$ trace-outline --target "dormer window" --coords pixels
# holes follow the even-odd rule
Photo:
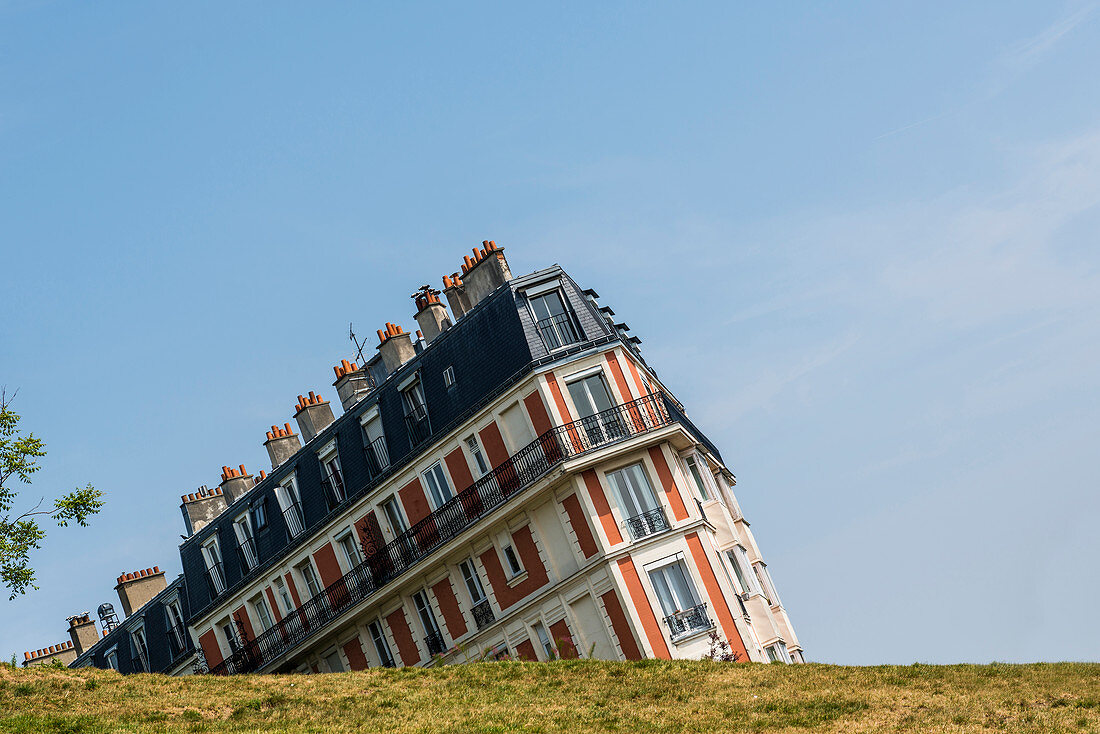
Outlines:
[[[405,419],[409,432],[411,446],[417,446],[429,437],[431,432],[422,384],[417,376],[411,383],[401,389],[402,401],[405,413]]]
[[[536,287],[528,290],[529,304],[539,332],[548,350],[552,351],[580,341],[580,330],[571,309],[567,308],[567,302],[560,288],[560,283],[555,282],[543,287]],[[544,287],[549,288],[543,292]]]
[[[240,562],[242,575],[246,574],[258,565],[258,556],[255,542],[248,513],[244,513],[235,519],[233,525],[234,530],[238,543],[238,555]]]
[[[322,469],[322,482],[327,500],[330,508],[334,508],[345,500],[347,496],[339,458],[335,443],[332,443],[320,457]]]

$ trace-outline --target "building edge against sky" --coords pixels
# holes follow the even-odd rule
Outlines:
[[[272,471],[223,467],[220,484],[181,497],[186,536],[180,548],[183,573],[170,583],[157,567],[119,575],[116,587],[125,616],[121,622],[108,603],[98,609],[102,630],[87,611],[69,618],[69,641],[25,654],[24,666],[59,660],[67,665],[169,673],[318,672],[506,657],[539,660],[580,655],[605,659],[698,658],[710,653],[715,635],[741,660],[802,662],[802,649],[734,493],[735,476],[641,355],[639,341],[592,289],[583,290],[558,266],[513,278],[502,248],[487,240],[443,281],[443,291],[424,286],[414,294],[416,336],[393,322],[378,330],[376,352],[335,366],[333,387],[343,409],[339,418],[318,392],[297,396],[292,424],[272,425],[265,438]]]

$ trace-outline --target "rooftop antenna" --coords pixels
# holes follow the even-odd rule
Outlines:
[[[349,337],[353,342],[357,348],[357,357],[355,361],[359,362],[361,364],[365,365],[366,361],[363,355],[363,350],[366,345],[366,341],[361,345],[358,341],[353,329],[353,324],[349,321]]]

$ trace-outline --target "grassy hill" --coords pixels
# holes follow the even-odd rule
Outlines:
[[[233,732],[256,731],[317,732],[532,732],[801,731],[858,732],[903,731],[1006,731],[1017,732],[1100,731],[1100,664],[1072,664],[843,667],[811,664],[800,666],[690,662],[609,663],[593,661],[542,663],[503,662],[421,669],[374,670],[336,675],[167,678],[159,675],[120,676],[109,671],[0,667],[0,732]]]

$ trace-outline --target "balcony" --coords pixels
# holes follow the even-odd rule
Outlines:
[[[364,446],[364,454],[369,475],[372,480],[381,475],[390,465],[387,448],[384,437],[378,437]]]
[[[414,447],[418,446],[430,437],[431,433],[430,425],[427,412],[425,406],[416,406],[409,413],[405,415],[405,421],[408,429],[410,440],[410,445]]]
[[[595,433],[585,430],[583,422],[578,421],[550,429],[469,487],[367,558],[343,577],[303,604],[270,629],[246,643],[244,647],[209,670],[214,674],[230,674],[254,672],[274,662],[409,569],[423,561],[443,544],[456,537],[543,477],[552,469],[564,461],[670,424],[666,403],[661,395],[649,395],[633,402],[617,406],[593,417],[622,427],[620,431]]]
[[[206,571],[206,577],[210,596],[212,600],[225,591],[226,585],[222,562],[217,563],[208,567]]]
[[[345,487],[342,478],[341,473],[337,471],[326,475],[322,480],[322,486],[327,503],[330,510],[341,504],[346,498]]]
[[[244,576],[257,566],[259,562],[255,540],[252,538],[248,538],[239,542],[237,549],[237,553],[241,571],[241,575]]]
[[[574,318],[571,313],[566,312],[536,321],[536,326],[548,350],[552,351],[580,341],[579,330],[576,326]]]
[[[430,634],[424,638],[424,642],[430,657],[443,654],[447,648],[441,632],[437,631]]]
[[[484,599],[472,607],[471,611],[473,618],[478,630],[482,630],[495,622],[495,617],[488,599]]]
[[[634,540],[636,540],[671,529],[662,507],[659,507],[630,518],[625,521]]]
[[[282,513],[287,527],[289,536],[293,539],[305,531],[304,518],[300,502],[293,502]]]
[[[684,611],[679,611],[664,618],[664,622],[668,626],[673,641],[689,636],[695,633],[711,629],[715,626],[706,613],[706,602]]]

